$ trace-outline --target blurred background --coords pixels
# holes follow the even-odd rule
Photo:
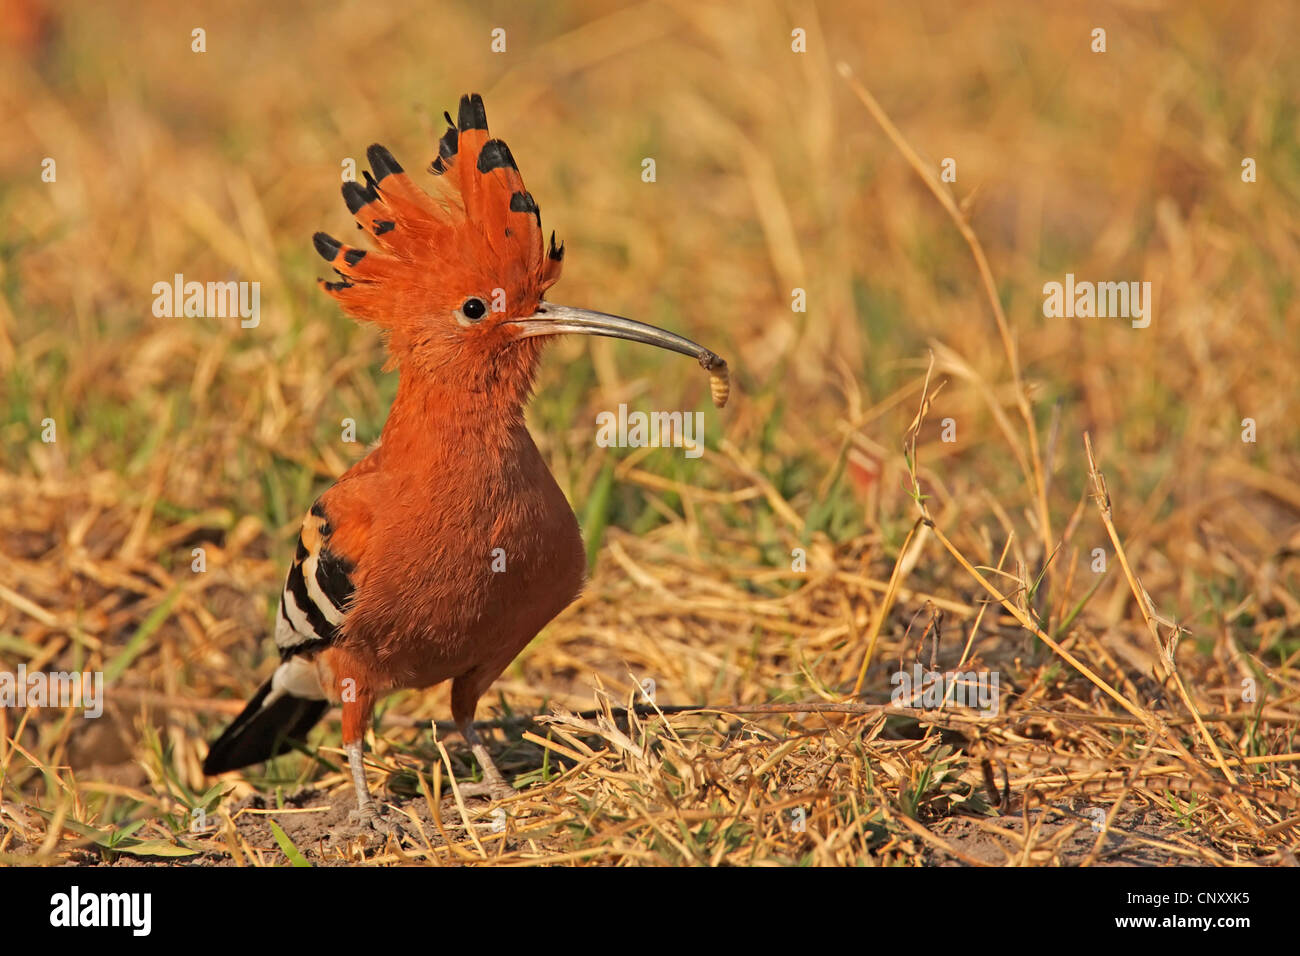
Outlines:
[[[352,324],[318,288],[312,232],[351,233],[339,192],[341,164],[381,141],[426,189],[444,111],[475,90],[568,254],[555,301],[636,317],[683,333],[729,358],[734,379],[730,406],[711,410],[706,377],[690,361],[608,340],[561,341],[545,356],[529,425],[582,522],[593,565],[588,592],[523,654],[479,710],[590,706],[594,674],[619,698],[649,675],[664,703],[763,702],[851,692],[872,630],[880,635],[862,689],[869,700],[888,699],[888,672],[916,655],[927,608],[950,614],[939,657],[957,660],[984,589],[931,535],[908,536],[918,516],[903,446],[932,356],[937,392],[916,437],[917,487],[945,535],[1052,635],[1096,650],[1102,675],[1135,700],[1152,700],[1153,644],[1092,499],[1082,433],[1090,432],[1128,558],[1162,627],[1186,627],[1177,652],[1210,710],[1237,702],[1242,678],[1262,680],[1278,708],[1295,708],[1300,647],[1300,435],[1295,383],[1300,356],[1300,147],[1296,5],[1134,2],[1039,5],[995,3],[386,3],[52,3],[4,0],[0,83],[0,666],[104,670],[110,710],[100,722],[71,722],[44,710],[23,728],[29,752],[85,777],[156,791],[166,777],[200,788],[203,744],[273,664],[270,624],[301,516],[312,500],[377,437],[396,387],[374,330]],[[708,453],[596,447],[595,414],[626,402],[631,408],[704,410]],[[1019,361],[1013,366],[969,247],[950,217],[836,68],[844,61],[929,168],[956,161],[950,192],[983,245]],[[1156,310],[1149,329],[1115,318],[1044,318],[1043,285],[1069,274],[1092,281],[1150,281]],[[152,285],[179,272],[188,280],[260,282],[261,321],[154,317]],[[1082,696],[1031,637],[994,611],[972,652],[1025,671],[1017,693]],[[447,688],[395,697],[389,707],[423,720],[448,717]],[[39,761],[6,777],[6,798],[45,799]],[[1258,181],[1242,182],[1242,159],[1254,159]],[[881,603],[896,571],[903,590]]]

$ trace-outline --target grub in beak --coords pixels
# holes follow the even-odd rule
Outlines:
[[[726,361],[715,353],[690,340],[658,327],[619,316],[544,302],[533,316],[511,322],[521,330],[520,337],[527,337],[564,334],[584,334],[617,338],[662,348],[695,358],[710,375],[710,386],[713,403],[723,408],[729,396],[729,374]]]

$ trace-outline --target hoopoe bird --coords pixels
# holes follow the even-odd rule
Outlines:
[[[627,318],[553,304],[542,297],[560,277],[565,246],[543,242],[540,213],[504,141],[490,138],[482,98],[463,96],[429,169],[446,187],[438,200],[416,185],[386,148],[371,145],[364,185],[347,181],[342,190],[347,207],[378,250],[366,252],[318,232],[313,245],[340,277],[320,284],[354,318],[375,323],[385,334],[389,368],[399,369],[398,391],[377,445],[318,498],[305,517],[279,605],[274,637],[282,662],[210,749],[203,770],[213,775],[269,759],[301,740],[333,703],[341,704],[343,741],[362,823],[384,830],[364,776],[364,736],[377,701],[388,692],[451,681],[451,715],[481,768],[484,782],[470,791],[498,798],[512,792],[473,727],[477,701],[527,643],[580,593],[587,563],[576,517],[525,426],[524,414],[544,343],[558,334],[601,335],[643,343],[694,357],[711,373],[715,402],[726,401],[727,365],[716,354],[678,335]]]

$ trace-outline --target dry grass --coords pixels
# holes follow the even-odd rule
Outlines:
[[[470,5],[418,17],[380,2],[342,14],[242,3],[196,18],[150,2],[126,14],[75,3],[51,24],[47,42],[0,56],[0,209],[0,671],[103,670],[108,681],[105,715],[0,707],[0,853],[5,861],[337,861],[544,864],[1294,863],[1300,840],[1300,439],[1293,381],[1300,357],[1298,65],[1286,46],[1300,22],[1291,4],[1103,6],[1098,13],[922,3],[886,13],[849,4],[765,6],[741,15],[720,6],[678,2],[605,9],[582,3],[487,20]],[[550,351],[529,418],[581,520],[595,559],[588,589],[505,673],[479,712],[521,794],[498,808],[457,797],[451,780],[473,772],[457,737],[433,743],[428,722],[449,715],[447,688],[390,697],[377,722],[372,785],[399,807],[412,841],[371,848],[332,837],[350,798],[331,719],[310,750],[214,783],[198,770],[206,743],[271,666],[269,625],[302,510],[377,434],[395,387],[371,332],[349,324],[315,288],[311,231],[342,228],[338,162],[380,139],[413,170],[430,156],[437,116],[464,90],[478,89],[570,257],[555,298],[679,328],[731,360],[733,404],[707,418],[709,453],[593,448],[594,413],[617,406],[709,408],[699,369],[610,342],[565,342]],[[150,286],[174,275],[262,282],[262,323],[152,317]],[[1041,285],[1071,272],[1087,280],[1151,280],[1155,322],[1043,318]],[[891,674],[916,662],[999,674],[1000,712],[890,706]],[[509,53],[487,53],[488,29],[506,26]],[[809,30],[809,54],[788,51],[793,26]],[[1108,54],[1087,51],[1092,27],[1108,29]],[[945,156],[958,159],[957,184],[935,179]],[[207,28],[209,53],[189,52],[192,27]],[[1241,157],[1257,159],[1259,183],[1240,182]],[[340,419],[355,419],[359,444],[340,442]],[[656,157],[658,182],[640,182],[642,157]],[[57,183],[39,181],[43,156],[57,159]],[[808,312],[790,311],[793,288],[807,290]],[[187,832],[199,804],[214,826]],[[205,548],[207,572],[191,572],[193,548]]]

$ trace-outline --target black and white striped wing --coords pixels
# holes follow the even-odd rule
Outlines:
[[[217,774],[259,762],[289,750],[294,740],[302,740],[328,709],[328,695],[313,653],[336,641],[354,591],[353,564],[330,547],[331,527],[321,501],[316,502],[302,524],[296,554],[285,584],[276,621],[275,639],[282,656],[281,663],[218,740],[213,742],[204,763],[204,773]]]
[[[294,560],[288,574],[281,598],[275,633],[276,643],[283,656],[297,655],[318,650],[334,642],[346,614],[354,589],[352,578],[353,563],[330,548],[331,527],[322,504],[318,501],[304,519]]]

